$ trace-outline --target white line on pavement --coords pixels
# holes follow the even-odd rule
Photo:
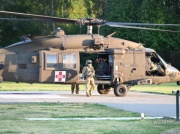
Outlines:
[[[110,117],[108,118],[25,118],[26,120],[35,121],[48,121],[46,120],[56,121],[61,120],[59,121],[74,120],[140,120],[143,118],[139,117]],[[144,117],[144,120],[153,119],[163,119],[163,117]]]

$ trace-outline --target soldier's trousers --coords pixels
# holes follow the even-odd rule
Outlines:
[[[94,78],[93,77],[89,77],[87,78],[86,87],[86,95],[88,96],[92,96],[92,90],[94,90],[95,86]]]
[[[79,84],[75,83],[72,83],[71,87],[72,95],[74,92],[75,86],[76,88],[76,94],[79,94]]]

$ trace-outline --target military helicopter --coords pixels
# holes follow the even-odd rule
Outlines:
[[[34,37],[27,35],[22,37],[22,41],[16,43],[0,49],[0,81],[28,82],[29,83],[51,83],[68,84],[75,83],[84,84],[85,80],[82,77],[80,67],[81,53],[89,54],[93,54],[102,59],[108,64],[108,71],[102,75],[96,74],[95,82],[97,85],[97,91],[101,94],[108,94],[111,88],[114,88],[114,94],[120,97],[124,97],[128,92],[132,86],[146,84],[160,84],[170,82],[176,82],[180,86],[180,72],[175,68],[167,63],[159,56],[157,52],[150,48],[146,48],[141,44],[126,40],[112,37],[113,33],[105,37],[98,34],[92,34],[92,27],[105,25],[105,26],[129,28],[149,30],[169,32],[178,32],[180,31],[175,31],[141,27],[139,26],[180,26],[180,24],[158,24],[134,23],[110,22],[98,19],[83,18],[79,19],[71,19],[23,13],[4,11],[0,11],[0,14],[7,14],[32,18],[31,21],[48,22],[65,23],[83,25],[87,25],[87,34],[70,35],[66,35],[62,29],[58,28],[55,35],[43,37]],[[0,20],[29,21],[31,19],[18,18],[0,18]],[[94,61],[96,59],[90,59]]]

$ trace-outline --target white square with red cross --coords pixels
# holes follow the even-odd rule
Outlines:
[[[54,82],[65,82],[66,80],[66,71],[55,71],[55,75]]]

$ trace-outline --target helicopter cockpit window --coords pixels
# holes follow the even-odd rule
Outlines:
[[[76,54],[63,54],[63,69],[76,69]]]
[[[47,61],[46,59],[47,67],[47,68],[51,68],[56,69],[58,64],[58,59],[57,54],[47,54],[46,57]]]
[[[160,59],[164,66],[168,65],[167,64],[164,60],[165,59],[162,59],[158,54],[159,59]]]
[[[166,63],[165,62],[159,55],[154,52],[150,52],[148,53],[147,51],[146,56],[146,75],[149,76],[165,76]]]

